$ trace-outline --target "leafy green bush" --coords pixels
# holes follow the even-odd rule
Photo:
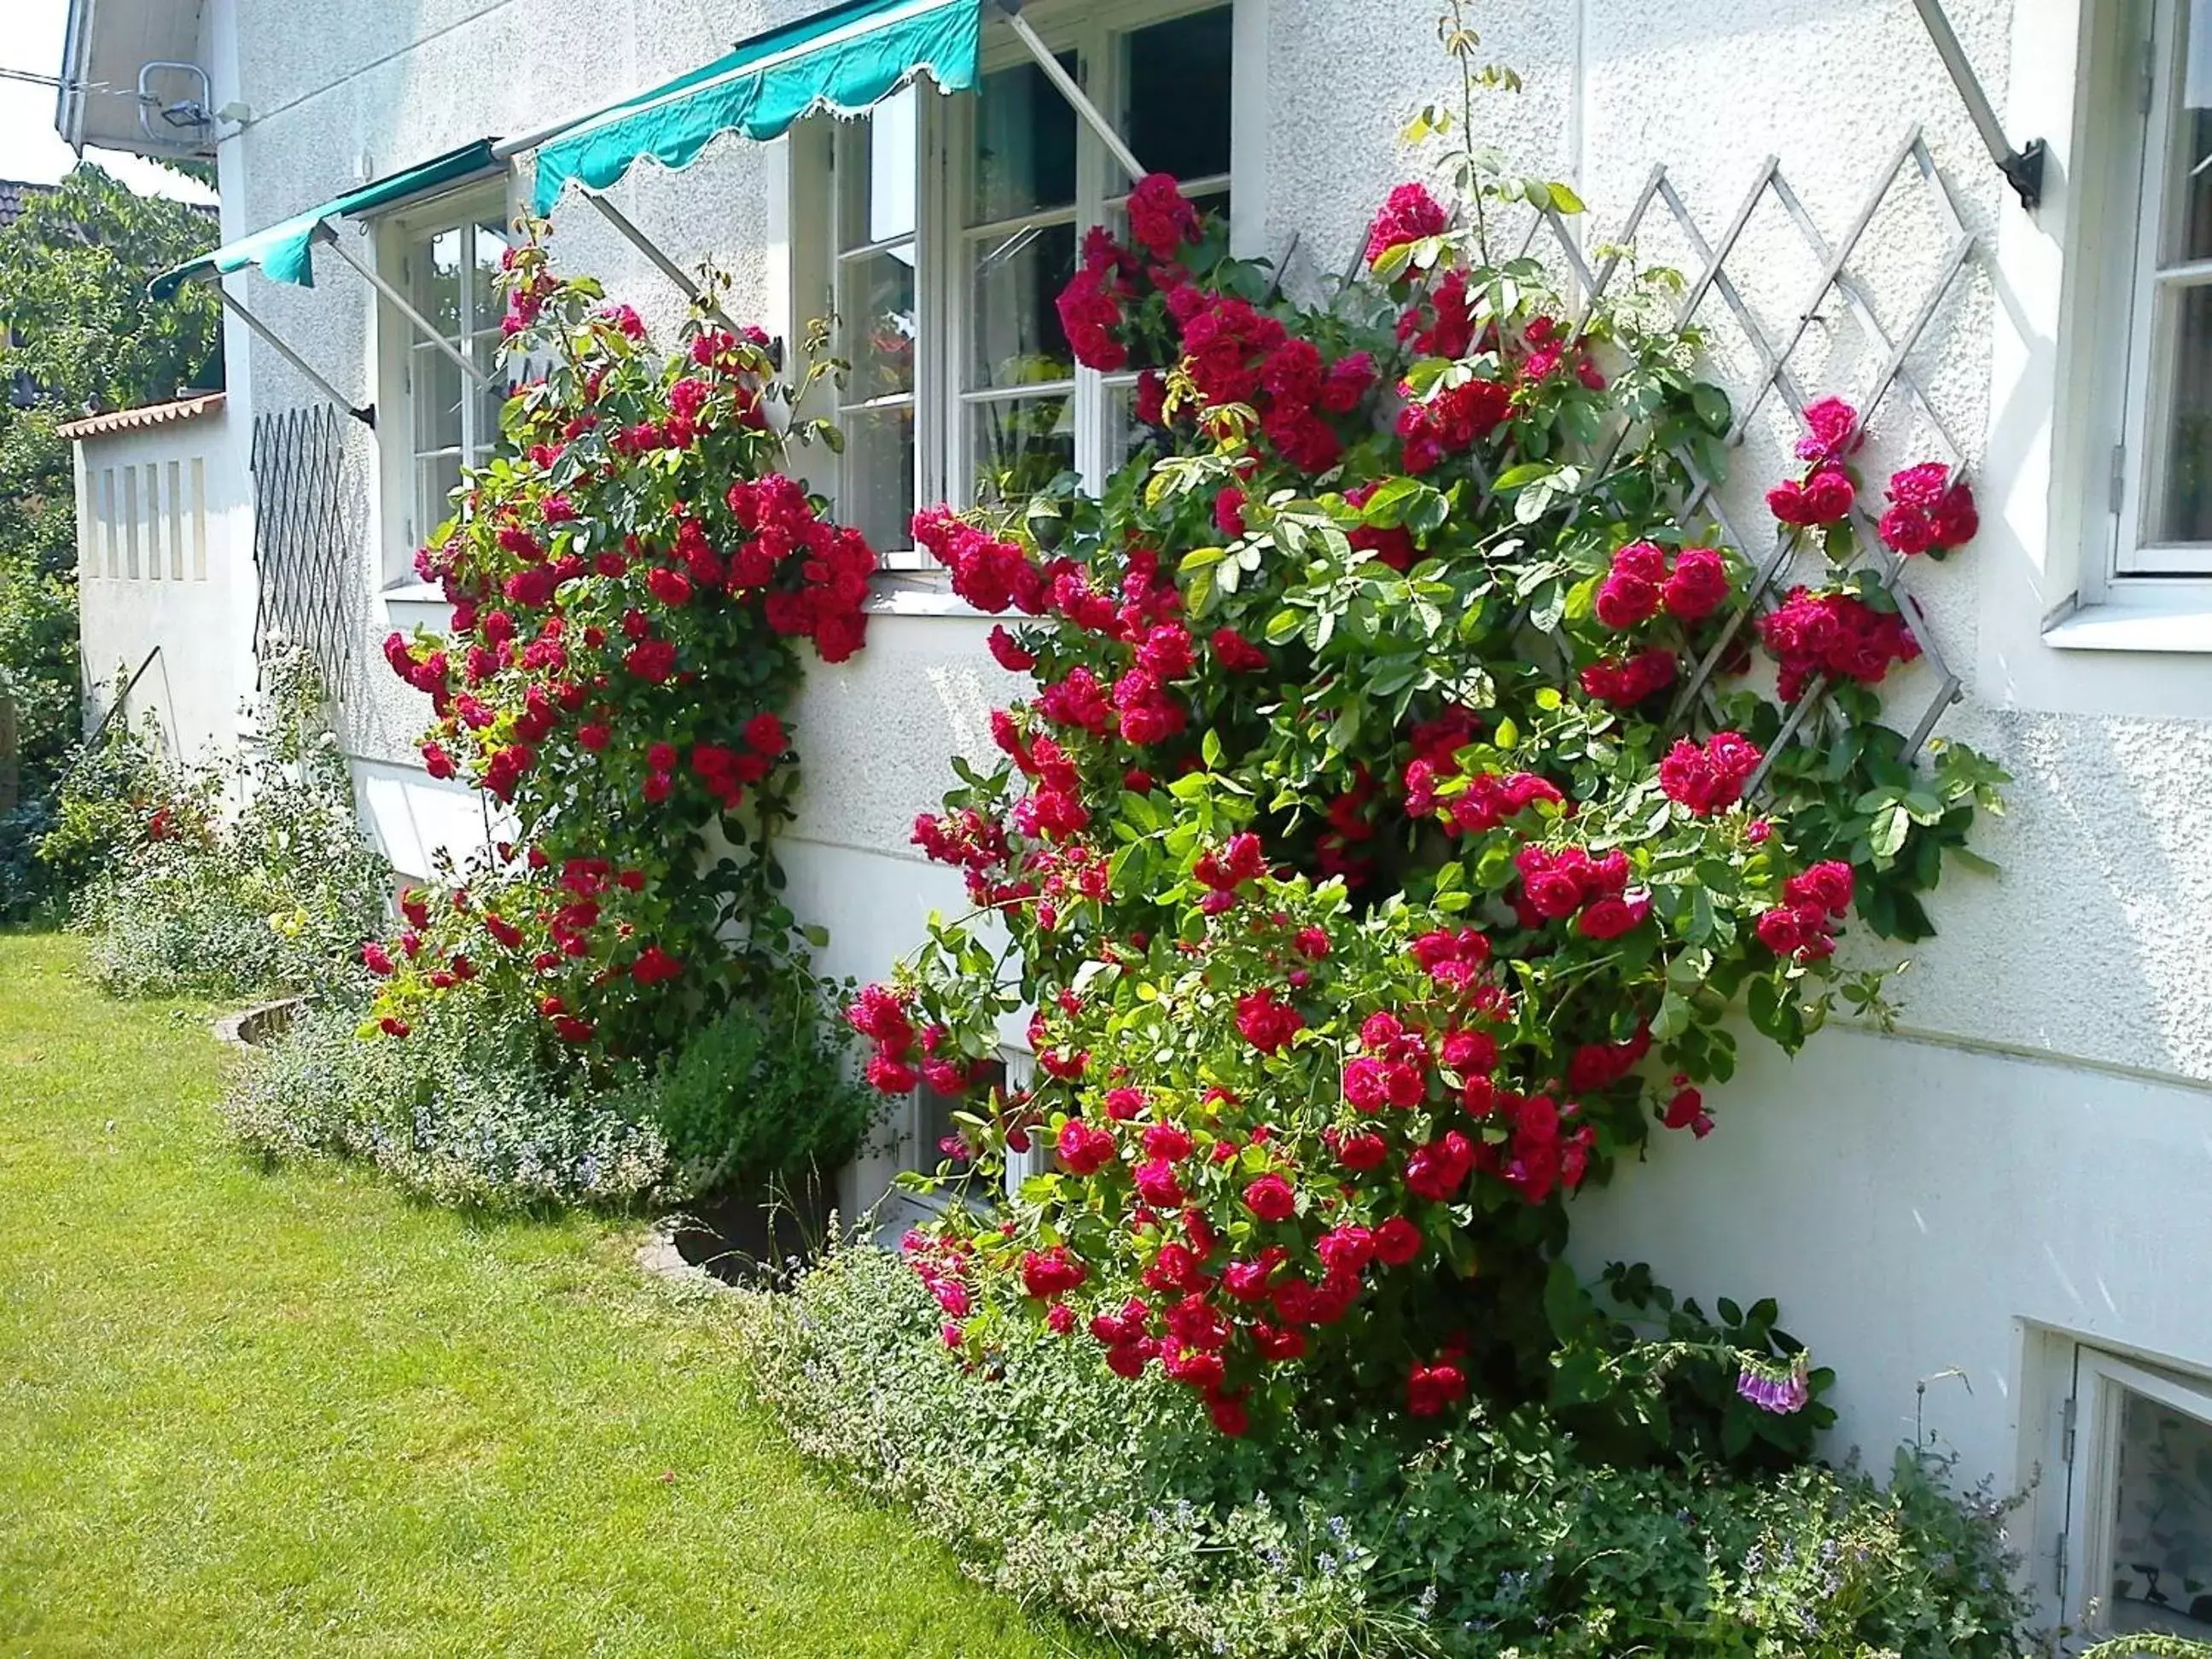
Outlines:
[[[2018,1655],[2021,1604],[2008,1587],[2000,1503],[1950,1496],[1936,1462],[1902,1452],[1887,1490],[1858,1471],[1805,1468],[1752,1479],[1718,1476],[1710,1466],[1620,1470],[1582,1461],[1575,1441],[1532,1410],[1497,1417],[1480,1409],[1449,1431],[1397,1419],[1328,1427],[1268,1443],[1216,1436],[1189,1393],[1154,1375],[1126,1383],[1105,1376],[1084,1344],[1014,1321],[983,1365],[964,1364],[928,1335],[936,1312],[914,1274],[883,1252],[836,1249],[804,1277],[793,1295],[763,1302],[746,1348],[755,1381],[801,1446],[874,1494],[906,1504],[984,1582],[1016,1597],[1047,1599],[1138,1646],[1225,1655],[1403,1653],[1452,1656],[1802,1656],[1807,1659]]]
[[[727,1186],[756,1187],[832,1172],[853,1156],[878,1109],[876,1097],[852,1082],[845,1027],[829,1018],[822,984],[796,973],[780,973],[701,1027],[635,1097],[634,1115],[658,1122],[685,1190],[699,1194]]]
[[[282,661],[255,739],[239,765],[172,769],[131,760],[139,739],[118,739],[118,755],[65,790],[60,823],[43,850],[49,860],[98,859],[77,903],[76,924],[93,937],[92,967],[103,988],[120,997],[193,994],[227,998],[314,988],[384,924],[390,890],[389,866],[359,837],[348,763],[320,718],[320,683],[301,659]]]
[[[230,1128],[248,1148],[275,1161],[336,1154],[369,1160],[404,1188],[440,1204],[495,1210],[532,1209],[556,1203],[627,1204],[651,1192],[667,1174],[667,1152],[659,1132],[585,1096],[567,1093],[549,1079],[536,1057],[536,1033],[518,1024],[428,1016],[416,1042],[363,1042],[358,1035],[370,995],[366,980],[356,973],[339,994],[306,1010],[281,1041],[240,1071],[222,1108]]]

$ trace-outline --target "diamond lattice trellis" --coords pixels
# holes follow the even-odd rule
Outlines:
[[[254,420],[251,458],[255,511],[255,557],[258,586],[254,639],[261,684],[272,644],[278,640],[304,647],[316,665],[329,697],[343,704],[352,690],[361,623],[355,594],[359,577],[344,514],[345,451],[338,412],[326,404],[260,416]]]
[[[1700,263],[1682,295],[1675,321],[1687,326],[1716,304],[1739,331],[1757,360],[1749,386],[1736,387],[1728,445],[1736,448],[1770,397],[1800,420],[1811,398],[1791,365],[1830,300],[1839,299],[1876,356],[1872,373],[1860,385],[1823,388],[1847,397],[1870,426],[1887,400],[1901,398],[1928,431],[1942,460],[1959,470],[1965,457],[1909,362],[1976,246],[1917,125],[1907,131],[1877,176],[1841,241],[1831,244],[1771,155],[1759,163],[1751,186],[1718,239],[1708,239],[1663,163],[1654,165],[1621,225],[1605,247],[1629,249],[1649,227],[1671,227]],[[1852,264],[1878,217],[1908,189],[1918,191],[1933,213],[1945,245],[1923,278],[1920,296],[1904,326],[1893,335],[1880,319],[1870,286]],[[1729,268],[1761,209],[1778,208],[1818,270],[1817,278],[1780,339],[1762,321]],[[1909,732],[1907,753],[1917,753],[1942,712],[1962,696],[1960,677],[1949,666],[1920,603],[1905,583],[1905,562],[1880,543],[1872,516],[1856,506],[1852,515],[1861,563],[1870,560],[1938,682],[1936,691]],[[1784,532],[1756,566],[1752,586],[1680,691],[1669,722],[1678,725],[1697,699],[1711,702],[1710,681],[1742,629],[1762,614],[1792,556],[1793,539]],[[1626,262],[1621,252],[1610,252],[1593,270],[1571,228],[1556,210],[1530,227],[1530,245],[1547,225],[1588,309],[1604,295]],[[1686,513],[1708,516],[1731,544],[1748,554],[1754,543],[1735,526],[1719,493],[1685,456],[1694,486]],[[1778,751],[1819,714],[1827,687],[1816,678],[1789,709],[1773,750]],[[1594,471],[1606,472],[1625,434],[1616,434]]]

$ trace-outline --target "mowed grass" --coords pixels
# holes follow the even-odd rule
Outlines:
[[[215,1113],[225,1060],[200,1008],[107,1004],[77,977],[78,951],[67,939],[0,935],[0,1654],[140,1659],[168,1655],[315,1656],[1029,1656],[1089,1648],[962,1579],[946,1552],[807,1470],[736,1379],[729,1304],[643,1284],[629,1257],[635,1237],[605,1223],[484,1224],[411,1204],[352,1170],[260,1171],[228,1146]]]

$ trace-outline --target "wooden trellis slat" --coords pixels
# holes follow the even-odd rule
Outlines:
[[[1615,249],[1592,271],[1566,220],[1554,211],[1539,216],[1538,227],[1548,225],[1581,294],[1581,320],[1585,320],[1617,276],[1655,209],[1662,209],[1700,263],[1678,307],[1677,325],[1690,325],[1710,301],[1718,300],[1758,361],[1750,386],[1732,389],[1734,410],[1725,443],[1739,448],[1760,407],[1772,395],[1800,422],[1812,397],[1791,363],[1832,295],[1839,299],[1881,360],[1870,380],[1861,386],[1825,388],[1851,401],[1869,427],[1893,393],[1909,404],[1955,473],[1965,457],[1909,362],[1976,245],[1917,125],[1906,130],[1879,172],[1841,240],[1829,242],[1771,155],[1764,158],[1720,237],[1709,240],[1663,163],[1654,166],[1610,244]],[[1868,286],[1851,262],[1885,205],[1907,188],[1921,191],[1948,234],[1947,245],[1908,323],[1893,337],[1884,328]],[[1729,264],[1761,208],[1771,202],[1801,238],[1820,275],[1778,344],[1731,276]],[[1961,679],[1948,663],[1918,600],[1905,582],[1905,562],[1881,544],[1871,512],[1855,505],[1852,519],[1860,563],[1874,568],[1940,684],[1910,732],[1907,754],[1917,754],[1942,712],[1962,696]],[[1678,694],[1668,720],[1678,726],[1700,702],[1711,711],[1711,678],[1742,629],[1771,607],[1771,595],[1797,550],[1794,537],[1783,531],[1754,567],[1753,581]],[[1681,459],[1692,482],[1686,514],[1707,516],[1732,545],[1747,550],[1752,544],[1731,522],[1716,487],[1686,454]],[[1829,687],[1816,678],[1787,711],[1768,761],[1814,720]],[[1625,428],[1612,434],[1592,473],[1605,476],[1626,434]]]

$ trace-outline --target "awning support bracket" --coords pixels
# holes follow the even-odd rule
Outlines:
[[[342,258],[411,324],[422,339],[439,349],[474,384],[481,388],[491,384],[491,376],[462,353],[451,341],[442,335],[394,286],[346,245],[337,234],[326,228],[325,240]]]
[[[599,191],[583,187],[580,193],[608,223],[697,306],[723,327],[737,332],[737,326],[714,299],[689,272],[685,271]]]
[[[1115,127],[1096,106],[1020,12],[1020,0],[999,0],[999,4],[1017,38],[1081,119],[1091,128],[1133,183],[1146,176],[1146,171]]]
[[[2013,148],[1941,4],[1941,0],[1913,0],[1917,9],[1947,70],[1964,102],[1971,119],[1995,164],[2017,193],[2024,209],[2033,213],[2040,205],[2047,152],[2045,141],[2039,137],[2018,150]]]
[[[376,423],[374,405],[355,405],[288,343],[228,292],[218,279],[214,287],[224,307],[283,357],[328,399],[374,430]]]

